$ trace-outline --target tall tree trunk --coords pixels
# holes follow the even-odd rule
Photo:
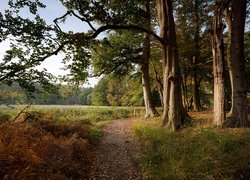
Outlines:
[[[232,14],[228,7],[225,12],[225,17],[228,29],[228,36],[226,44],[227,42],[227,65],[229,74],[231,89],[231,106],[230,110],[229,115],[232,115],[233,103],[234,105],[233,100],[233,90],[232,92],[233,86],[233,82],[232,84],[233,80],[232,67],[231,50],[231,44],[232,32],[231,34],[232,26],[232,20],[231,22],[232,16],[231,16]]]
[[[244,127],[247,126],[248,121],[247,112],[247,87],[245,67],[244,44],[244,31],[246,15],[246,6],[247,0],[232,0],[231,16],[227,16],[227,21],[231,37],[230,46],[231,44],[230,51],[230,61],[228,64],[230,70],[231,68],[231,76],[232,100],[231,117],[236,126],[240,126]]]
[[[158,114],[154,105],[153,102],[150,85],[149,67],[150,53],[150,36],[148,33],[144,33],[143,42],[143,61],[141,66],[142,78],[142,82],[144,98],[145,108],[146,112],[145,113],[145,118],[151,117],[158,116]],[[145,26],[150,29],[151,25],[150,13],[150,9],[149,5],[150,1],[149,0],[145,0],[144,3],[145,11],[147,15]]]
[[[166,125],[174,130],[176,130],[180,128],[184,122],[185,116],[186,114],[182,103],[181,86],[181,79],[179,67],[178,53],[177,49],[176,36],[175,25],[173,15],[172,0],[156,0],[156,2],[160,27],[160,34],[161,38],[165,41],[161,43],[162,52],[163,70],[163,93],[164,109],[163,116],[162,125]]]
[[[218,4],[218,6],[215,11],[214,15],[213,24],[212,47],[213,55],[213,66],[214,86],[214,124],[218,126],[222,126],[224,124],[225,120],[225,94],[224,75],[223,77],[224,71],[224,49],[223,34],[224,26],[222,22],[223,5],[222,4]]]
[[[192,64],[192,70],[191,83],[192,87],[193,101],[193,110],[196,111],[201,111],[202,107],[201,109],[200,97],[199,90],[197,82],[197,66],[196,66],[198,62],[200,55],[199,48],[200,30],[200,22],[198,10],[198,0],[195,0],[194,19],[195,17],[195,32],[194,36],[195,50],[195,56],[193,57]]]

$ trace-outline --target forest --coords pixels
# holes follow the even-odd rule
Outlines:
[[[46,0],[8,0],[8,4],[1,4],[5,8],[0,8],[0,83],[0,179],[35,179],[39,178],[58,179],[250,179],[250,132],[249,127],[250,99],[250,4],[248,0],[128,0],[123,1],[113,0],[57,0],[53,2]],[[64,74],[58,76],[40,66],[45,62],[51,62],[58,58],[63,68]],[[99,81],[94,87],[86,86],[88,78],[98,77]],[[53,12],[58,12],[56,17],[52,16]]]

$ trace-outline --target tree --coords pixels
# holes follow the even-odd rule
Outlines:
[[[70,59],[72,63],[67,67],[71,70],[70,79],[77,81],[81,81],[85,79],[88,74],[87,69],[90,63],[89,55],[90,55],[89,49],[92,43],[96,41],[96,37],[101,33],[108,30],[130,30],[148,33],[160,42],[161,46],[163,66],[163,95],[164,107],[163,124],[166,124],[174,130],[179,129],[184,122],[186,114],[182,104],[181,90],[180,81],[181,83],[179,64],[176,40],[175,26],[172,5],[172,0],[156,0],[156,4],[158,12],[158,16],[160,27],[160,36],[150,29],[145,28],[138,18],[136,24],[130,21],[130,17],[137,13],[143,15],[144,11],[138,5],[138,1],[127,1],[123,2],[115,0],[96,1],[74,0],[61,0],[62,4],[67,8],[67,12],[62,16],[56,19],[55,20],[55,28],[51,28],[50,37],[56,32],[56,38],[52,38],[55,42],[52,48],[49,38],[42,36],[44,31],[41,31],[40,41],[44,38],[49,41],[46,41],[38,45],[45,45],[42,47],[37,47],[36,61],[40,62],[51,56],[56,54],[61,51],[67,52],[66,58],[64,60],[65,62]],[[64,32],[60,27],[60,22],[64,22],[68,16],[73,16],[76,18],[89,25],[90,29],[88,32],[75,33],[71,32]],[[26,6],[30,7],[30,5],[23,1],[15,3],[16,8],[21,2],[22,6]],[[24,37],[21,41],[26,42]],[[34,38],[37,36],[34,33]]]
[[[227,22],[229,33],[230,45],[229,43],[230,48],[230,52],[228,60],[228,67],[230,76],[232,95],[232,105],[230,113],[232,120],[236,126],[240,126],[244,127],[247,126],[248,121],[247,110],[247,90],[246,71],[245,67],[244,44],[244,31],[246,16],[246,8],[247,0],[232,0],[231,5],[228,9],[226,15]]]
[[[213,20],[212,41],[213,61],[213,65],[214,87],[214,124],[218,126],[222,126],[224,124],[225,120],[225,94],[224,73],[224,44],[223,37],[224,25],[222,21],[223,11],[224,13],[225,7],[225,2],[220,2],[216,1],[215,4],[216,4],[214,14]]]
[[[160,36],[162,39],[161,44],[163,67],[163,99],[164,105],[163,120],[163,124],[168,126],[175,130],[179,129],[185,121],[186,115],[182,102],[181,89],[181,81],[179,65],[176,37],[174,18],[173,16],[172,1],[170,0],[157,0],[156,2],[158,14],[159,23],[160,27]]]
[[[35,85],[38,81],[44,89],[48,90],[52,90],[52,86],[51,82],[55,78],[45,70],[40,71],[34,68],[47,58],[58,53],[55,49],[55,43],[54,38],[49,33],[53,28],[46,25],[44,20],[39,16],[38,11],[39,8],[45,8],[44,4],[38,1],[28,1],[20,1],[16,2],[12,1],[9,1],[10,9],[4,11],[4,13],[0,12],[0,42],[3,42],[11,37],[12,41],[11,42],[10,48],[6,53],[3,60],[0,64],[0,83],[10,85],[14,82],[18,82],[21,87],[31,94],[31,93],[35,91]],[[19,12],[22,7],[29,6],[29,11],[32,17],[33,18],[24,18],[19,15]]]
[[[201,9],[203,5],[203,2],[196,0],[189,1],[184,0],[176,2],[177,22],[177,40],[179,44],[180,60],[183,61],[188,61],[186,65],[190,68],[184,67],[187,73],[184,73],[184,80],[183,85],[186,86],[186,80],[189,75],[191,80],[192,96],[192,104],[188,105],[187,95],[187,91],[184,91],[186,95],[183,96],[186,102],[186,106],[191,106],[194,111],[201,111],[200,95],[198,86],[198,74],[197,76],[198,67],[197,65],[200,60],[200,50],[201,28],[203,23],[201,17],[201,13],[202,15]]]
[[[95,87],[92,92],[92,105],[105,106],[110,105],[107,99],[108,91],[108,81],[107,76],[106,78],[102,78],[99,82]]]
[[[151,117],[158,116],[158,114],[154,105],[153,102],[150,84],[149,64],[150,60],[150,36],[149,34],[144,32],[143,39],[143,60],[141,64],[142,80],[143,91],[145,108],[145,118]],[[144,4],[143,4],[145,11],[145,26],[147,29],[151,29],[151,21],[150,4],[150,0],[144,0]]]
[[[158,16],[160,27],[160,37],[154,32],[139,25],[130,24],[128,19],[126,17],[132,14],[127,12],[123,10],[122,12],[121,9],[128,1],[122,4],[118,2],[94,2],[90,3],[86,2],[83,4],[78,1],[77,5],[77,9],[80,10],[80,14],[84,17],[83,20],[89,24],[92,23],[85,17],[92,17],[84,12],[84,6],[89,7],[86,9],[94,9],[94,13],[96,9],[101,9],[102,16],[97,16],[93,19],[105,24],[100,27],[96,29],[91,25],[93,32],[89,35],[82,34],[82,38],[89,41],[89,40],[94,38],[102,32],[110,29],[114,30],[121,29],[135,30],[141,32],[145,32],[151,35],[155,38],[161,42],[162,57],[163,65],[163,85],[164,107],[163,124],[166,124],[170,127],[175,130],[181,127],[184,121],[186,114],[183,107],[182,102],[180,80],[180,74],[178,56],[176,41],[175,25],[173,15],[172,5],[172,1],[170,0],[165,1],[161,0],[157,0],[156,4],[158,12]],[[117,7],[111,10],[110,9],[108,14],[105,8],[111,5]],[[72,1],[68,1],[71,8],[76,5]],[[138,14],[138,6],[133,6],[137,9]],[[127,9],[131,12],[132,8]],[[122,24],[118,23],[122,21]],[[79,38],[80,34],[77,34]],[[88,12],[93,12],[89,10]]]
[[[111,74],[109,75],[105,75],[94,88],[93,90],[92,99],[92,105],[101,105],[122,106],[142,106],[143,102],[142,89],[137,90],[139,85],[140,87],[141,81],[141,76],[136,75],[138,74],[133,75],[129,74],[130,75],[125,75],[121,77],[119,77],[115,76]]]
[[[113,71],[117,72],[122,66],[125,71],[123,75],[130,72],[126,72],[127,67],[127,71],[132,68],[133,68],[133,64],[137,64],[142,68],[140,68],[142,75],[142,85],[145,107],[145,118],[157,116],[158,114],[156,110],[155,106],[153,102],[150,84],[149,66],[150,58],[150,34],[143,32],[143,38],[141,38],[141,35],[136,35],[134,33],[123,32],[125,31],[117,33],[113,32],[113,36],[112,33],[109,39],[110,42],[106,41],[107,39],[104,40],[102,47],[98,47],[98,45],[93,48],[95,48],[93,56],[96,56],[94,64],[95,69],[100,69],[98,75],[105,73],[110,73]],[[138,16],[142,17],[142,25],[147,29],[151,29],[151,17],[150,0],[143,0],[138,6],[142,7],[141,12],[142,10],[143,15],[137,14],[130,18],[130,22],[137,22]],[[140,37],[139,38],[136,43],[133,39]],[[115,38],[123,38],[123,40],[115,40]],[[132,40],[136,44],[130,45]],[[100,50],[100,48],[105,48],[105,50]],[[98,68],[99,65],[103,68]],[[120,42],[122,44],[116,44]],[[102,56],[101,53],[105,53]],[[131,59],[131,55],[134,56]],[[142,55],[139,54],[142,52]],[[109,53],[113,53],[112,55]],[[109,64],[109,66],[106,65]]]

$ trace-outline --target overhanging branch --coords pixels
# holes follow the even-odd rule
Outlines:
[[[165,43],[165,41],[159,36],[154,32],[150,30],[144,28],[136,25],[106,25],[99,27],[89,38],[89,39],[93,39],[95,38],[101,33],[107,30],[135,30],[140,32],[144,32],[149,34],[162,43]]]
[[[23,65],[18,68],[16,68],[13,70],[12,70],[4,75],[5,76],[0,77],[0,82],[4,81],[6,79],[11,77],[15,77],[15,74],[19,72],[24,71],[24,70],[32,67],[34,63],[38,62],[42,62],[48,58],[54,55],[57,55],[64,47],[66,45],[72,42],[70,41],[66,41],[64,42],[54,51],[50,53],[49,53],[43,57],[40,58],[32,61],[28,63],[30,64],[29,65],[27,64]]]

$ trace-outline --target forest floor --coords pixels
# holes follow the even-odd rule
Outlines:
[[[125,179],[142,179],[142,176],[139,170],[139,147],[135,139],[131,129],[136,122],[136,120],[132,119],[123,119],[121,120],[117,120],[107,125],[103,129],[103,137],[101,141],[93,151],[90,169],[90,175],[89,179],[118,179],[120,180]]]

